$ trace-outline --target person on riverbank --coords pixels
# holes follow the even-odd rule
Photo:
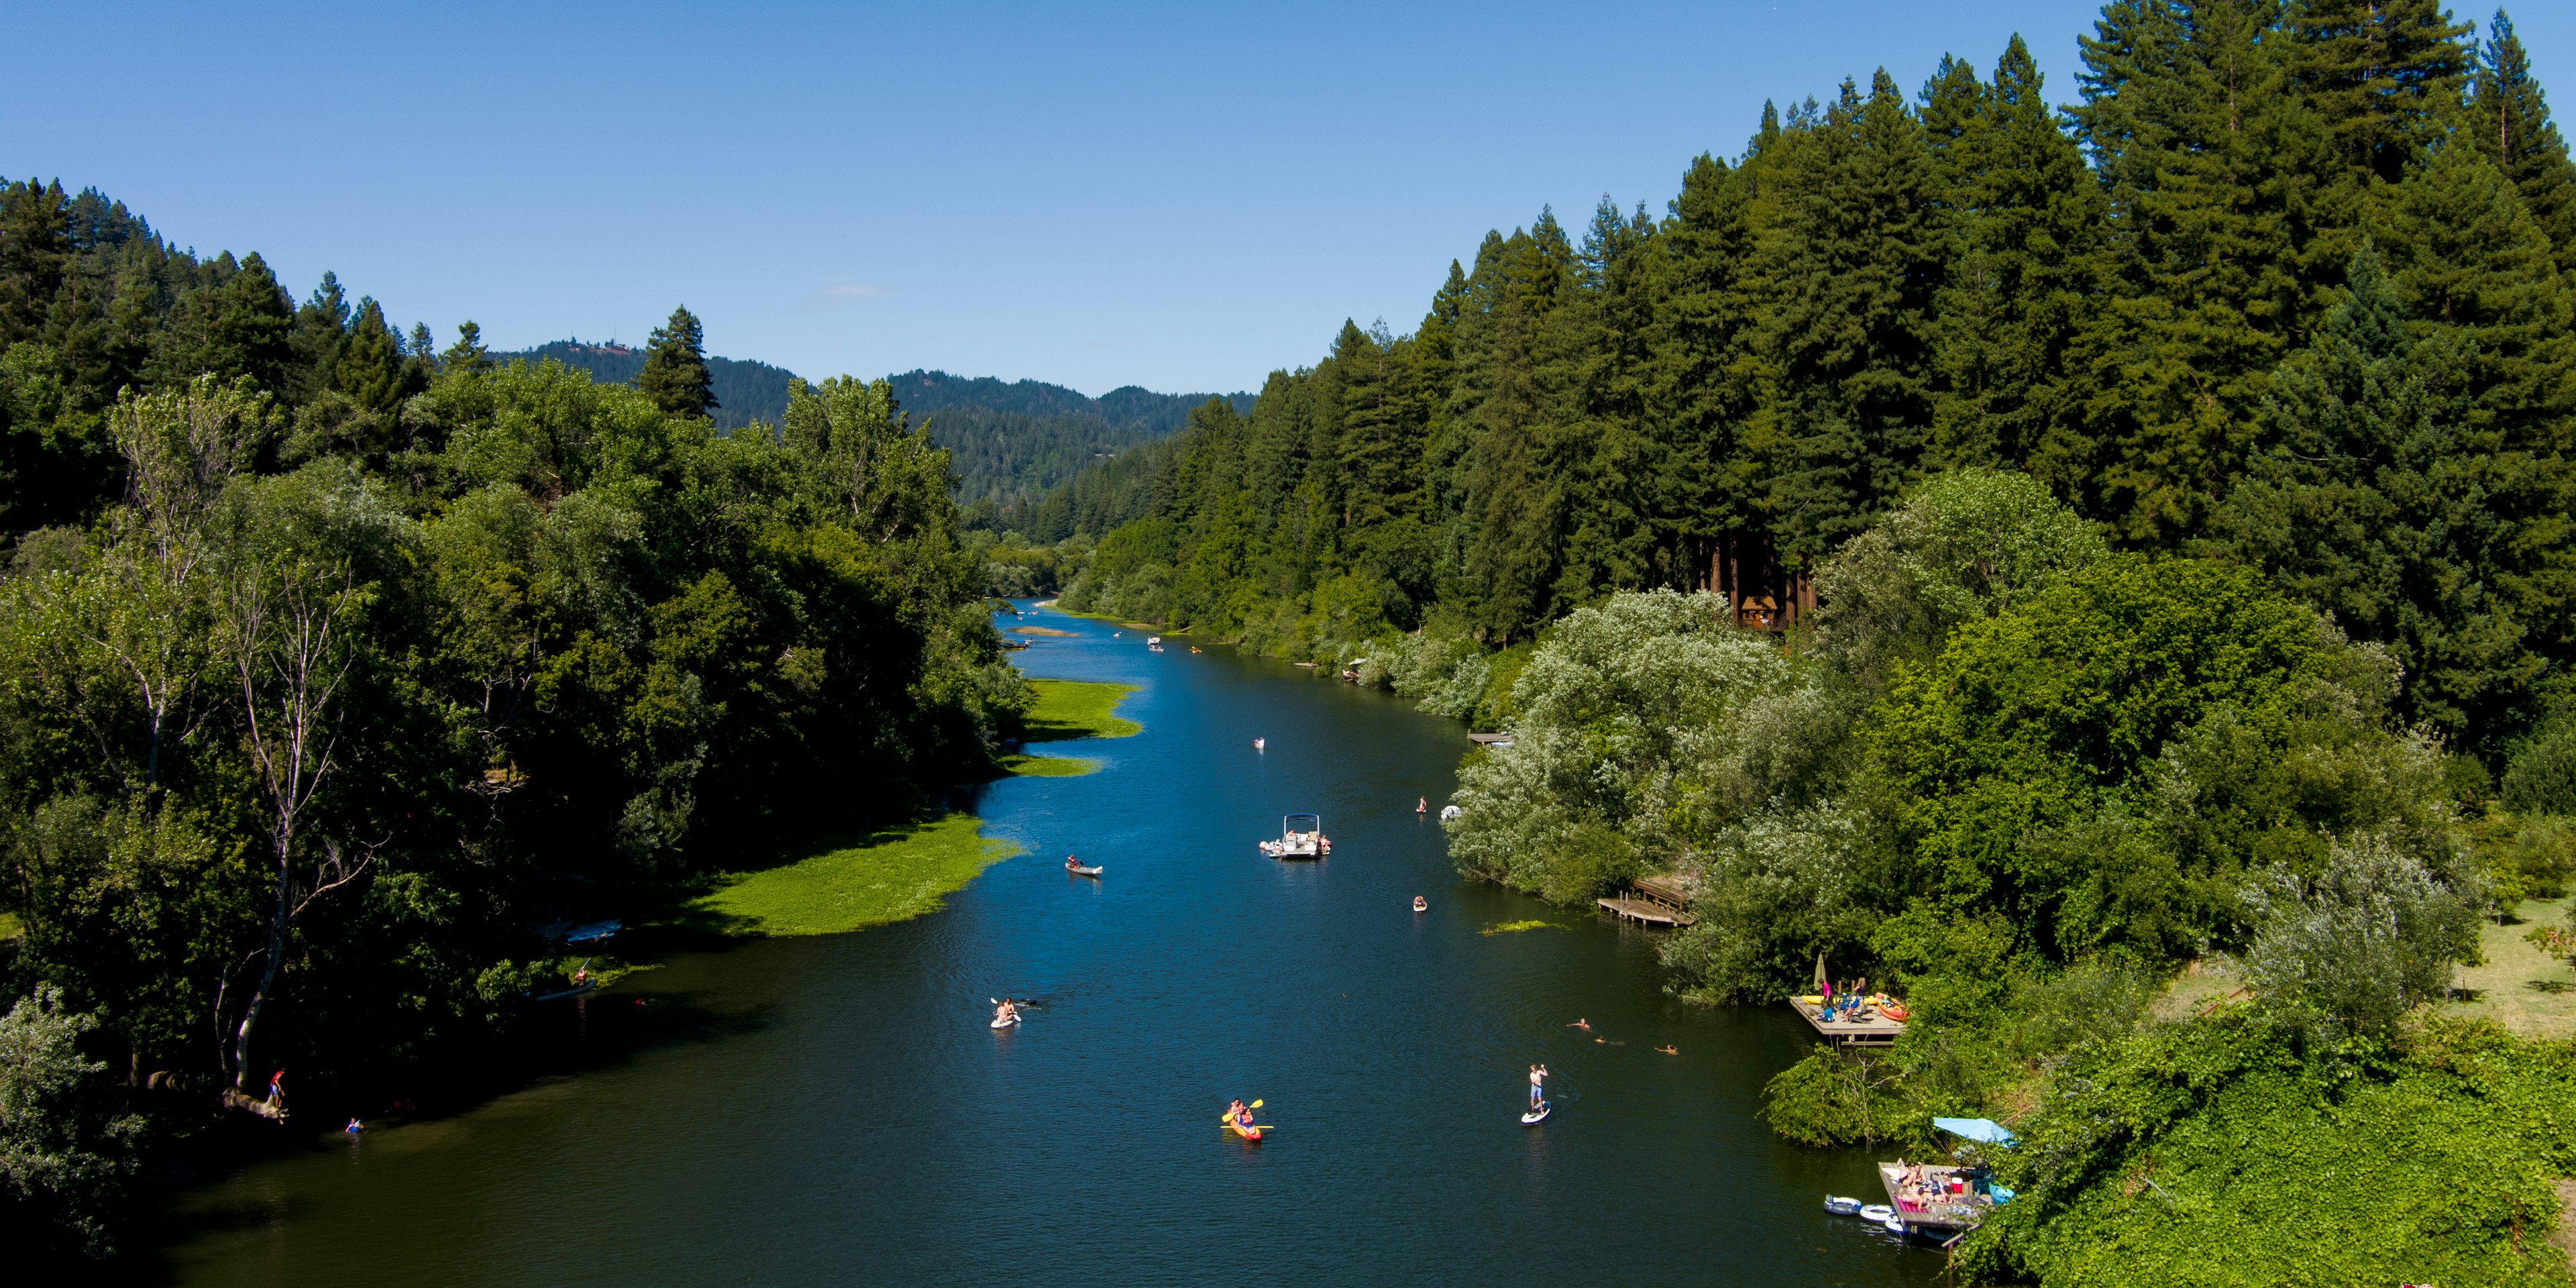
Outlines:
[[[1535,1111],[1542,1105],[1544,1096],[1544,1084],[1549,1072],[1543,1064],[1533,1064],[1530,1068],[1529,1077],[1531,1110]]]

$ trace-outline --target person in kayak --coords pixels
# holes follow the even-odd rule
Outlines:
[[[997,1023],[1014,1021],[1019,1017],[1015,1005],[1012,1001],[1006,999],[999,1002],[994,1018]]]
[[[1549,1072],[1543,1064],[1533,1064],[1530,1068],[1529,1078],[1531,1107],[1534,1112],[1542,1105],[1544,1082]]]

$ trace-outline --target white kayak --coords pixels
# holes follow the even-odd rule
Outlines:
[[[1534,1125],[1546,1119],[1552,1110],[1552,1102],[1542,1101],[1537,1107],[1523,1114],[1520,1120],[1524,1125]]]
[[[997,1018],[991,1021],[990,1027],[997,1030],[1015,1026],[1020,1022],[1018,1016],[1016,1014],[1005,1018]]]

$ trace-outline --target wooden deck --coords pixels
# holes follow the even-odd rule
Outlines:
[[[1908,1196],[1902,1183],[1907,1169],[1897,1164],[1884,1162],[1877,1165],[1891,1207],[1910,1232],[1944,1237],[1975,1228],[1992,1210],[1992,1202],[1972,1191],[1956,1195]],[[1948,1178],[1965,1170],[1950,1165],[1922,1165],[1921,1172],[1939,1188],[1945,1187]]]
[[[1788,1003],[1828,1042],[1843,1047],[1881,1047],[1891,1045],[1907,1026],[1873,1011],[1859,1018],[1841,1018],[1828,1022],[1816,1018],[1820,1007],[1791,996]]]
[[[1695,921],[1695,916],[1664,903],[1630,896],[1602,898],[1596,901],[1599,906],[1625,920],[1634,920],[1645,924],[1671,927],[1692,925]]]

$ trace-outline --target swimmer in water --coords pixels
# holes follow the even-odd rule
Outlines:
[[[1565,1027],[1575,1027],[1587,1032],[1591,1031],[1592,1026],[1589,1025],[1586,1019],[1579,1017],[1577,1021],[1573,1022]]]

